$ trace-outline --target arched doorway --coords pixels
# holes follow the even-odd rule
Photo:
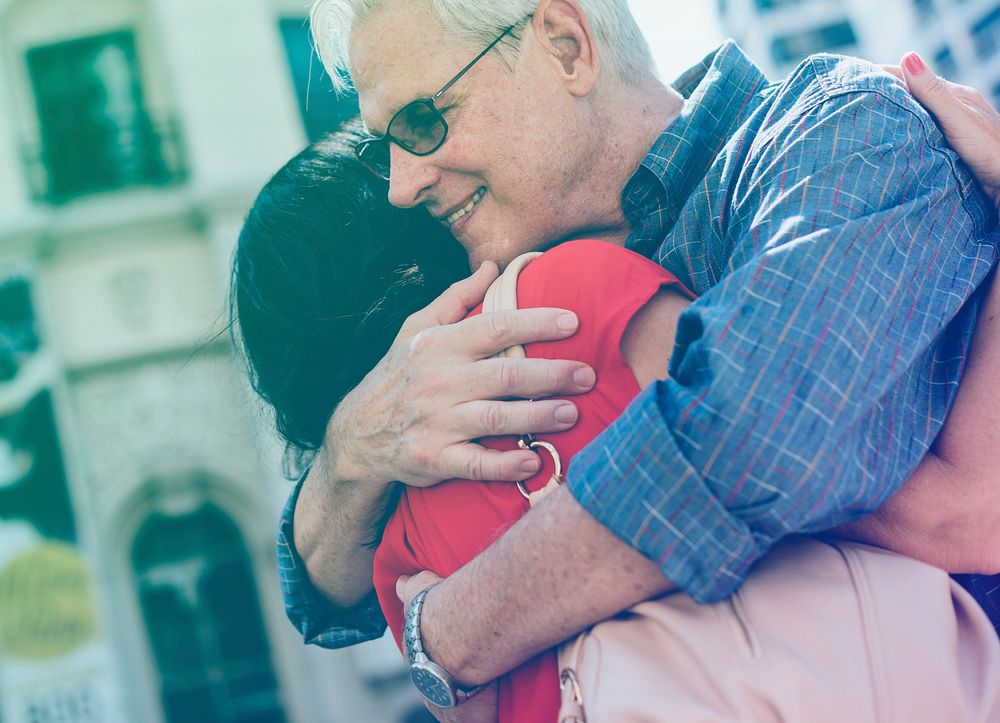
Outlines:
[[[207,503],[192,512],[180,515],[152,514],[139,529],[132,547],[132,563],[136,577],[141,611],[159,674],[164,719],[169,723],[285,723],[248,553],[237,528],[221,510]]]

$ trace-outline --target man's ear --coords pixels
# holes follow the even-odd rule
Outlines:
[[[532,22],[536,35],[547,53],[554,69],[571,94],[578,97],[584,97],[590,94],[596,85],[600,64],[594,37],[588,19],[576,0],[542,0],[537,7]]]

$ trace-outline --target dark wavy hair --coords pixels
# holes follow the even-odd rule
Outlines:
[[[374,176],[356,159],[353,148],[363,136],[357,122],[312,144],[286,164],[262,189],[244,221],[233,259],[230,300],[230,323],[245,358],[252,387],[274,411],[277,430],[287,444],[286,466],[292,476],[322,444],[328,420],[343,397],[356,386],[386,353],[407,316],[429,303],[453,282],[469,273],[466,255],[447,230],[421,210],[400,210],[387,203],[387,183]]]

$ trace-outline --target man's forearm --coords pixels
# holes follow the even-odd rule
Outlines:
[[[390,493],[391,486],[345,480],[339,477],[327,451],[322,450],[304,482],[294,513],[294,542],[314,585],[336,605],[347,608],[359,602],[372,590],[372,573],[375,548],[372,544],[378,521],[384,516]]]
[[[502,536],[496,543],[429,593],[423,624],[424,642],[432,658],[465,684],[484,683],[591,625],[638,602],[663,593],[674,587],[654,564],[612,534],[584,510],[565,487],[552,494]]]

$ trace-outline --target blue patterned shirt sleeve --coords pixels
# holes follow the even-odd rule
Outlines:
[[[310,579],[302,559],[295,548],[293,530],[293,515],[308,469],[298,480],[290,495],[281,515],[277,540],[277,555],[281,586],[287,617],[303,636],[306,643],[332,649],[345,647],[381,637],[387,626],[373,590],[361,603],[349,609],[336,607],[317,589]]]
[[[660,251],[660,262],[685,244],[707,258],[688,256],[681,272],[718,268],[718,281],[698,289],[703,295],[682,314],[668,379],[646,388],[619,419],[573,460],[567,479],[574,496],[606,527],[659,565],[665,575],[701,602],[718,601],[739,586],[751,565],[785,534],[824,530],[876,509],[905,481],[936,436],[953,401],[978,309],[975,291],[996,259],[995,237],[989,234],[983,202],[928,115],[893,80],[869,67],[844,65],[830,55],[807,61],[789,81],[766,92],[767,100],[731,138],[684,201]],[[695,128],[677,147],[707,137]]]

